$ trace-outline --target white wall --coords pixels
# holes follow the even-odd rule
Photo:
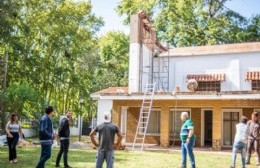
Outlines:
[[[133,92],[138,92],[139,90],[139,67],[140,57],[139,59],[140,51],[140,44],[138,43],[131,43],[130,46],[129,67],[129,93],[131,94]]]
[[[23,135],[24,133],[25,138],[29,137],[33,137],[37,135],[37,131],[33,129],[22,129]]]
[[[70,127],[70,135],[73,136],[78,136],[79,134],[79,130],[80,122],[77,123],[79,124],[76,126]],[[59,121],[59,125],[61,121],[64,117],[67,117],[65,115],[61,115]],[[83,119],[81,123],[81,129],[83,126]],[[78,116],[78,121],[81,121],[80,120],[80,116]],[[59,131],[57,130],[56,130],[57,132]]]
[[[142,45],[142,61],[141,65],[142,70],[141,79],[142,83],[141,87],[142,91],[144,91],[147,84],[148,82],[150,72],[151,74],[152,68],[151,68],[152,66],[152,54],[153,54],[151,50],[150,50],[144,45]]]
[[[70,127],[70,135],[73,136],[78,136],[79,134],[79,128],[77,127]]]
[[[200,56],[170,57],[170,73],[169,77],[170,85],[170,91],[172,91],[176,85],[180,85],[182,91],[188,91],[186,87],[186,78],[188,74],[194,74],[215,73],[225,73],[226,77],[226,81],[222,82],[221,89],[223,91],[238,91],[240,90],[247,91],[251,90],[251,85],[250,81],[246,81],[245,79],[247,71],[252,70],[260,70],[260,52],[254,53],[231,54]]]
[[[144,44],[141,46],[137,43],[132,43],[131,45],[130,43],[130,48],[129,67],[129,91],[130,95],[132,92],[139,92],[144,90],[148,82],[149,76],[152,70],[152,55],[153,55],[152,51],[147,48]],[[140,69],[139,67],[140,65]]]
[[[104,113],[108,111],[111,111],[112,110],[113,102],[112,100],[98,100],[98,104],[97,115],[97,125],[98,125],[104,122]]]
[[[6,135],[2,135],[1,137],[0,135],[0,146],[4,146],[4,144],[7,140],[6,139]]]

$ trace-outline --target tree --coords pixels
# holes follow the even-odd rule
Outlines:
[[[51,104],[56,108],[57,113],[61,114],[67,109],[71,109],[76,115],[79,111],[79,95],[81,91],[82,97],[89,97],[89,93],[92,88],[90,78],[83,78],[93,71],[89,66],[82,66],[88,64],[95,64],[93,56],[97,49],[98,39],[96,34],[103,23],[102,19],[96,16],[92,13],[91,4],[85,1],[59,0],[61,1],[51,0],[22,0],[20,1],[15,1],[16,8],[12,9],[16,12],[15,18],[8,15],[4,17],[0,14],[1,20],[6,20],[6,24],[1,25],[0,29],[4,30],[4,36],[0,36],[0,42],[4,42],[5,50],[9,56],[8,64],[9,70],[7,81],[8,93],[13,93],[10,91],[15,91],[19,84],[25,83],[37,93],[37,101],[36,105],[32,106],[27,105],[27,103],[16,111],[21,111],[21,113],[26,113],[33,110],[38,106],[37,111],[42,112],[45,106]],[[10,111],[13,105],[9,96],[5,103]],[[83,110],[89,110],[85,107],[91,106],[87,101]],[[7,4],[6,0],[3,4],[1,0],[0,7]],[[9,7],[5,6],[5,11],[8,11]],[[10,9],[14,4],[10,3]]]
[[[143,10],[149,13],[157,30],[157,36],[162,40],[174,46],[193,46],[213,44],[236,43],[240,42],[259,41],[259,33],[254,27],[255,22],[259,16],[251,19],[248,19],[233,11],[225,7],[226,0],[181,0],[175,1],[169,0],[147,1],[148,5],[145,1],[133,0],[122,0],[117,7],[117,11],[120,16],[126,15],[125,23],[129,23],[130,15],[134,14],[139,11]],[[256,36],[252,36],[253,33]]]
[[[8,87],[4,93],[3,100],[5,103],[6,101],[6,108],[8,112],[15,113],[19,115],[26,116],[28,116],[37,110],[37,95],[34,89],[30,87],[27,83],[17,84],[19,83],[14,83]],[[26,111],[31,109],[35,109],[35,111]],[[27,109],[24,111],[23,111],[25,107]],[[31,108],[29,107],[32,106]]]
[[[7,112],[11,113],[15,113],[19,115],[22,118],[33,117],[35,112],[38,110],[37,99],[37,95],[34,89],[30,87],[27,83],[17,84],[19,83],[14,83],[4,90],[4,91],[0,96],[0,100],[5,106],[5,111],[1,111],[1,127],[4,128],[7,121],[6,121],[8,114]]]
[[[6,108],[2,110],[1,114],[8,112],[16,112],[25,116],[39,118],[44,109],[48,105],[53,105],[58,114],[63,114],[65,110],[70,109],[76,116],[80,111],[79,98],[82,97],[86,99],[83,105],[83,116],[90,122],[96,111],[96,102],[90,98],[90,94],[109,86],[127,86],[128,66],[129,37],[123,33],[119,32],[110,32],[100,38],[96,35],[103,23],[102,18],[97,17],[92,11],[91,3],[84,1],[62,0],[22,0],[20,1],[5,1],[0,3],[2,11],[14,11],[15,15],[8,13],[3,16],[0,11],[0,18],[5,24],[0,23],[4,27],[0,27],[1,32],[0,41],[5,45],[1,45],[0,50],[4,50],[9,56],[8,63],[7,90],[1,94],[1,102]]]
[[[6,63],[8,59],[8,49],[9,49],[8,45],[8,41],[11,41],[16,42],[16,38],[13,38],[12,33],[14,32],[13,25],[15,21],[17,18],[17,11],[21,9],[21,6],[13,0],[1,0],[0,3],[0,95],[0,119],[5,121],[6,117],[4,113],[5,109],[5,105],[3,101],[3,93],[6,88],[7,79],[6,74],[7,76],[7,63]],[[5,122],[1,122],[1,125],[4,126]]]
[[[251,18],[253,19],[250,20],[251,24],[247,27],[246,31],[247,35],[243,38],[246,38],[244,39],[250,42],[251,41],[260,41],[260,15],[257,15]]]
[[[98,76],[103,77],[100,79],[105,86],[105,87],[112,86],[127,86],[128,80],[128,68],[129,46],[129,36],[124,34],[123,32],[119,32],[111,31],[101,37],[99,44],[100,58],[100,63],[101,65],[98,74]]]

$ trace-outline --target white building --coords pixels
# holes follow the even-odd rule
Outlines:
[[[125,133],[126,142],[133,142],[143,97],[142,93],[147,83],[156,83],[157,91],[154,97],[153,110],[151,114],[148,129],[148,135],[146,139],[146,143],[155,143],[165,146],[178,141],[178,135],[180,127],[180,121],[179,116],[181,111],[188,111],[195,125],[195,132],[197,136],[197,146],[211,146],[215,149],[219,150],[223,147],[228,147],[232,145],[235,132],[235,124],[238,123],[242,115],[250,117],[252,112],[256,111],[260,112],[260,42],[193,47],[174,48],[168,49],[160,44],[155,37],[155,31],[148,17],[143,13],[139,13],[131,17],[129,80],[129,87],[108,88],[93,94],[92,97],[98,101],[98,123],[102,123],[103,113],[106,111],[112,110],[113,123],[119,125],[124,135]],[[187,81],[192,80],[196,90],[193,92],[187,88]],[[175,94],[172,93],[175,88]]]

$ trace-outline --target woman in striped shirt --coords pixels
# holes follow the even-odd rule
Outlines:
[[[18,116],[16,114],[12,114],[10,120],[6,125],[7,140],[9,148],[9,159],[10,163],[16,163],[17,161],[16,147],[19,139],[19,133],[22,138],[22,131],[21,126],[18,120]]]

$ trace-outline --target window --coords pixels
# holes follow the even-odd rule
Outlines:
[[[151,110],[149,121],[147,130],[147,134],[159,134],[160,132],[160,111],[157,109],[152,109],[152,112]]]
[[[198,86],[196,90],[197,91],[215,91],[220,92],[221,90],[221,82],[224,82],[225,80],[225,74],[223,73],[215,73],[211,74],[188,74],[187,77],[188,80],[193,79],[194,79],[198,82]]]
[[[175,110],[171,110],[170,115],[170,132],[173,140],[174,139],[179,139],[179,136],[182,124],[181,117],[181,113],[184,112],[188,112],[190,117],[191,117],[190,112],[190,110],[184,109],[179,109]]]
[[[260,91],[260,80],[252,80],[252,90]]]
[[[197,87],[196,91],[215,91],[220,92],[221,90],[221,85],[220,81],[207,81],[209,82],[203,81],[199,81],[198,84],[198,89]]]
[[[240,112],[228,110],[225,110],[223,114],[223,145],[226,146],[232,146],[236,131],[236,124],[238,124],[240,119]]]

